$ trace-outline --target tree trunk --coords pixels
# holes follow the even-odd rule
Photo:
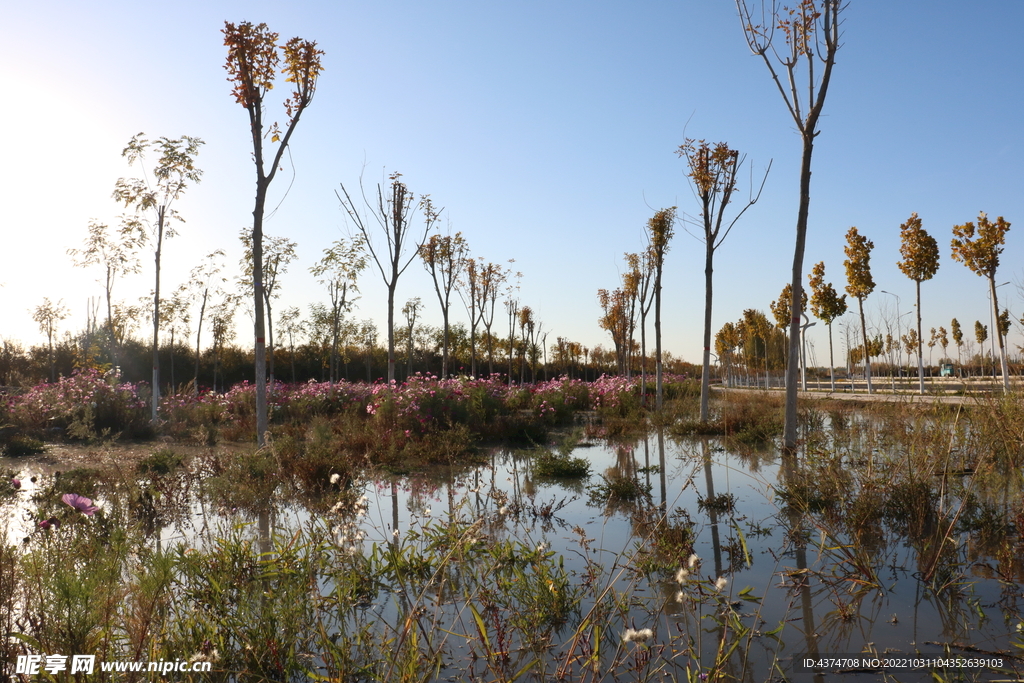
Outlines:
[[[267,397],[266,353],[263,276],[263,233],[262,226],[267,186],[260,167],[257,185],[256,205],[253,213],[254,219],[252,235],[253,255],[253,289],[254,303],[255,367],[257,430],[257,443],[260,448],[266,446],[266,435],[269,428],[269,421]]]
[[[202,302],[199,317],[197,332],[195,367],[193,386],[193,395],[198,396],[198,385],[200,366],[200,345],[202,324],[208,295],[208,288],[204,288]]]
[[[831,391],[835,393],[834,359],[833,348],[832,327],[830,322],[828,325],[830,354],[830,373]]]
[[[866,328],[866,324],[863,309],[863,298],[858,298],[859,311],[862,330],[863,347],[864,351],[865,371],[868,393],[872,395],[873,391],[871,372],[870,357],[871,357]]]
[[[921,394],[925,395],[925,362],[922,356],[921,345],[922,341],[924,341],[921,337],[921,280],[915,280],[914,283],[918,288],[918,383],[921,390]]]
[[[393,270],[393,275],[390,283],[388,287],[388,366],[387,370],[388,376],[388,383],[391,384],[395,378],[395,346],[394,323],[394,305],[395,289],[398,281],[397,261]]]
[[[157,243],[155,253],[155,280],[153,318],[152,378],[152,393],[151,419],[154,423],[157,419],[160,393],[159,388],[159,333],[160,313],[159,309],[160,299],[160,281],[162,242],[164,229],[165,207],[160,205],[157,212]]]
[[[656,347],[655,351],[656,359],[656,409],[660,411],[663,406],[663,378],[661,336],[661,289],[662,261],[663,255],[659,255],[657,269],[655,279],[655,343]]]
[[[798,339],[799,335],[802,294],[803,263],[805,247],[810,197],[811,163],[816,121],[808,121],[802,133],[803,148],[802,152],[800,176],[800,195],[791,281],[791,319],[789,327],[789,339]],[[797,375],[799,355],[799,348],[795,345],[789,344],[786,374],[785,422],[783,444],[784,451],[794,454],[797,444]]]
[[[707,422],[709,418],[710,370],[710,355],[713,293],[713,243],[706,237],[705,290],[705,299],[702,370],[700,408],[700,422]]]

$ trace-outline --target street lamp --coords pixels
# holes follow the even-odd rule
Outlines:
[[[806,329],[816,324],[816,322],[810,322],[806,313],[802,313],[806,322],[800,327],[801,337],[801,391],[807,392],[806,381],[806,340],[805,333]]]

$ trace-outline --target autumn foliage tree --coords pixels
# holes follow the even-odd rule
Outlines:
[[[864,348],[870,350],[867,335],[866,322],[863,307],[864,299],[874,290],[875,284],[870,271],[870,253],[874,246],[872,241],[859,234],[857,227],[851,227],[846,235],[847,243],[845,249],[846,259],[844,263],[846,270],[847,280],[846,293],[857,299],[859,311]],[[870,359],[872,355],[870,352],[864,354],[868,392],[873,394]]]
[[[840,37],[840,15],[844,7],[842,0],[799,0],[794,8],[779,7],[776,1],[736,0],[740,21],[749,49],[764,62],[796,126],[802,145],[799,201],[791,279],[793,295],[792,307],[796,309],[802,287],[803,263],[810,199],[811,163],[815,138],[820,132],[817,127],[829,87]],[[788,453],[795,451],[797,440],[797,348],[793,345],[789,354],[783,446]],[[796,339],[801,321],[795,315],[790,324],[790,337]]]
[[[921,323],[921,305],[920,286],[922,281],[930,280],[939,268],[939,250],[936,240],[923,229],[921,220],[915,212],[907,221],[901,225],[901,244],[900,251],[903,259],[896,264],[907,277],[915,281],[917,317],[917,328],[919,392],[924,395],[924,382],[923,361],[921,344],[923,339]]]
[[[831,390],[835,391],[834,359],[832,329],[833,322],[847,312],[846,295],[839,296],[831,283],[825,282],[825,267],[824,262],[818,262],[808,277],[812,293],[810,301],[812,314],[828,326],[830,361],[830,372]]]
[[[977,275],[988,278],[993,317],[999,319],[999,310],[995,280],[1006,235],[1011,225],[1002,217],[998,217],[993,223],[983,211],[979,214],[977,226],[972,222],[953,226],[952,258],[964,264]],[[997,335],[999,342],[999,348],[1004,390],[1009,391],[1009,378],[1005,347],[1002,335]]]
[[[658,210],[648,222],[647,229],[653,256],[654,278],[655,340],[656,370],[656,406],[659,411],[663,405],[663,373],[661,319],[661,303],[662,279],[665,255],[669,244],[674,234],[674,229],[676,206]]]
[[[689,170],[687,174],[693,185],[694,193],[700,204],[700,234],[698,238],[705,244],[705,290],[700,421],[708,421],[709,401],[712,310],[713,298],[713,267],[714,253],[723,242],[738,220],[758,199],[768,176],[766,172],[756,195],[752,194],[731,219],[725,220],[726,209],[732,201],[737,188],[737,175],[745,160],[738,151],[730,148],[726,142],[710,144],[703,140],[688,139],[676,150],[679,156],[686,159]]]
[[[268,421],[263,275],[263,224],[268,188],[282,166],[281,161],[302,114],[312,101],[319,75],[322,71],[321,58],[323,53],[314,42],[295,37],[283,45],[278,44],[278,34],[269,30],[266,24],[238,23],[225,22],[224,43],[229,50],[225,66],[236,102],[246,109],[249,120],[253,159],[256,169],[256,191],[252,231],[252,245],[257,433],[258,444],[264,447]],[[283,130],[275,121],[267,131],[264,119],[266,112],[264,99],[273,86],[280,69],[293,90],[283,104],[287,121]],[[278,145],[264,150],[268,136],[270,145]]]

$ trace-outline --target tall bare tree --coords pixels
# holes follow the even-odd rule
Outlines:
[[[344,185],[336,196],[362,236],[388,290],[388,383],[395,381],[395,294],[399,278],[418,254],[430,231],[434,228],[442,210],[435,209],[429,197],[423,194],[418,205],[425,217],[423,234],[416,239],[417,233],[410,235],[410,221],[417,207],[415,196],[401,180],[401,173],[392,173],[388,179],[390,183],[386,192],[382,185],[378,184],[376,198],[372,201],[362,192],[363,201],[386,238],[386,250],[376,248],[371,237],[372,225],[359,210]]]
[[[921,314],[921,303],[920,286],[922,281],[930,280],[939,268],[939,250],[936,240],[923,229],[921,220],[915,212],[907,221],[901,225],[901,245],[900,250],[903,260],[896,263],[901,271],[909,278],[915,281],[917,326],[919,393],[925,394],[924,382],[923,357],[921,345],[923,340]]]
[[[818,124],[829,87],[840,37],[840,15],[845,7],[840,0],[798,0],[795,8],[782,8],[776,0],[736,0],[742,27],[749,49],[762,59],[779,91],[801,137],[802,149],[800,173],[800,192],[791,280],[793,299],[790,310],[796,311],[802,288],[803,263],[810,199],[811,162]],[[786,451],[795,452],[797,442],[797,348],[791,345],[787,367],[786,405],[783,445]],[[790,324],[790,337],[797,338],[801,318],[794,314]],[[782,46],[775,38],[781,33]]]
[[[264,446],[269,425],[267,389],[263,279],[263,223],[268,189],[280,167],[284,154],[302,114],[312,101],[319,75],[322,71],[321,58],[323,51],[316,49],[316,43],[296,37],[279,46],[277,33],[270,31],[266,24],[238,23],[225,22],[224,43],[228,50],[226,66],[236,102],[244,107],[248,113],[256,176],[256,191],[252,231],[253,295],[254,311],[257,442],[260,447]],[[284,64],[282,70],[293,89],[284,106],[287,122],[283,132],[276,122],[264,131],[265,96],[273,87],[283,57]],[[264,144],[267,138],[278,148],[268,150],[265,158]]]
[[[988,279],[993,314],[993,318],[998,320],[1000,315],[995,280],[1001,254],[1004,248],[1006,232],[1010,229],[1010,223],[1000,216],[993,223],[984,212],[979,214],[977,227],[973,222],[953,226],[952,259],[963,263],[976,274]],[[1003,335],[997,333],[1004,390],[1009,392],[1009,376]]]
[[[752,190],[746,202],[729,221],[725,220],[725,213],[737,188],[737,177],[745,158],[736,150],[730,148],[726,142],[710,144],[703,140],[688,139],[676,150],[679,156],[686,159],[689,170],[688,175],[693,185],[694,193],[700,204],[699,225],[702,231],[698,238],[705,244],[705,291],[700,420],[706,423],[709,409],[713,290],[713,266],[714,254],[739,219],[758,200],[767,178],[767,170],[755,195]]]

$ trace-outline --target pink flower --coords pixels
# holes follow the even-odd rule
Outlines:
[[[91,499],[77,494],[68,493],[62,496],[62,501],[66,504],[88,516],[93,516],[99,507],[94,506]]]
[[[21,489],[21,482],[20,480],[16,478],[12,478],[11,483],[14,489],[18,490]]]
[[[61,525],[58,519],[54,517],[49,518],[49,519],[41,521],[38,525],[41,529],[48,530],[52,528],[56,529]]]

